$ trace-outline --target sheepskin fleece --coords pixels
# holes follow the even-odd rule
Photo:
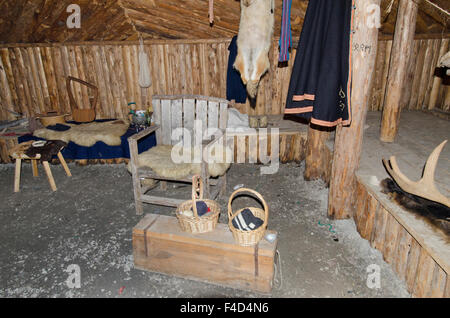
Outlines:
[[[138,158],[139,166],[151,168],[156,174],[162,177],[173,178],[183,178],[187,176],[201,173],[201,163],[176,163],[172,161],[171,155],[173,146],[167,145],[160,145],[155,147],[154,147],[147,151],[139,154]],[[224,175],[231,165],[231,151],[229,148],[226,152],[224,147],[224,159],[226,154],[228,163],[210,163],[208,166],[210,176],[215,177]],[[213,155],[216,153],[214,148],[211,153]],[[194,153],[192,147],[192,158]],[[181,154],[181,148],[178,148]]]
[[[77,125],[65,123],[65,125],[72,127],[66,131],[55,131],[44,128],[35,131],[33,135],[36,137],[43,138],[49,140],[61,140],[67,143],[72,142],[81,146],[90,147],[100,141],[101,141],[110,146],[117,146],[121,144],[121,136],[125,134],[128,129],[129,124],[121,120],[115,120],[117,121],[103,122],[95,122]]]

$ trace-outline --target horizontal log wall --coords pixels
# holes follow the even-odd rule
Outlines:
[[[100,95],[97,111],[98,118],[116,118],[125,117],[128,111],[127,104],[133,101],[138,103],[138,107],[143,109],[148,106],[153,94],[196,94],[220,97],[226,97],[226,86],[229,39],[215,39],[211,40],[194,40],[146,41],[145,49],[149,56],[153,85],[147,89],[141,89],[138,84],[139,72],[139,45],[135,42],[92,42],[65,44],[19,45],[8,45],[0,46],[0,103],[0,120],[13,119],[4,108],[21,112],[29,116],[48,111],[55,110],[67,113],[71,112],[64,79],[69,75],[81,78],[98,86]],[[403,101],[403,108],[420,109],[427,104],[431,90],[433,66],[437,63],[439,49],[443,39],[416,39],[414,45],[414,50]],[[275,44],[270,55],[272,63],[270,71],[265,75],[261,83],[255,108],[247,104],[236,104],[239,110],[250,115],[279,114],[283,112],[296,49],[292,53],[288,65],[282,67],[277,64],[278,48]],[[380,39],[370,110],[382,110],[392,39]],[[74,83],[75,100],[82,108],[86,108],[92,96],[88,89]],[[438,98],[437,107],[443,108],[446,87],[442,86]]]

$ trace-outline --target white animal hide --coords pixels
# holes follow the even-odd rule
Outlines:
[[[129,125],[122,120],[115,120],[117,121],[101,122],[95,122],[77,125],[66,123],[64,124],[71,127],[68,131],[57,131],[44,128],[36,130],[33,135],[36,137],[43,138],[49,140],[61,140],[67,143],[72,142],[76,143],[78,145],[86,147],[90,147],[99,141],[101,141],[110,146],[117,146],[121,144],[121,136],[125,134],[128,129]]]
[[[256,98],[260,78],[266,73],[270,66],[269,55],[269,50],[271,46],[274,26],[274,15],[275,5],[274,0],[241,0],[241,15],[240,24],[237,42],[238,50],[238,54],[233,67],[240,72],[243,83],[247,86],[247,92],[252,99]]]

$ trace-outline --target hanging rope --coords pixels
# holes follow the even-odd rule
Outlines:
[[[281,256],[279,251],[277,248],[276,253],[278,257],[278,262],[274,262],[275,272],[274,277],[275,275],[275,280],[277,280],[279,284],[280,285],[276,288],[280,290],[281,290],[283,285],[283,275],[281,265]],[[278,274],[280,275],[277,275]]]
[[[212,24],[214,23],[214,0],[209,0],[209,23]]]

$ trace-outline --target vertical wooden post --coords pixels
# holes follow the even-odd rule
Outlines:
[[[432,89],[430,95],[430,101],[429,99],[428,109],[431,110],[435,108],[439,93],[442,82],[442,78],[440,77],[435,76],[433,80],[433,84]],[[441,46],[439,54],[439,58],[440,58],[447,52],[448,48],[449,40],[447,39],[443,39],[441,43]],[[434,64],[433,67],[437,67]]]
[[[400,117],[401,108],[401,100],[404,84],[407,74],[407,67],[412,52],[418,9],[418,5],[415,1],[407,0],[400,0],[398,8],[398,12],[392,49],[386,96],[383,110],[380,139],[384,142],[393,142],[398,132],[398,125]]]
[[[368,22],[373,18],[373,11],[371,11],[369,6],[374,5],[380,5],[380,0],[356,0],[356,8],[354,15],[353,29],[355,32],[353,35],[352,43],[364,44],[367,49],[363,50],[356,50],[352,44],[352,94],[351,98],[352,118],[352,124],[348,127],[338,126],[336,133],[333,164],[330,186],[328,208],[328,217],[338,219],[348,218],[353,212],[354,194],[356,190],[356,180],[355,173],[358,167],[362,148],[363,130],[365,123],[369,102],[369,91],[371,86],[377,52],[378,38],[378,29]]]
[[[321,179],[328,184],[330,180],[331,166],[332,159],[330,151],[327,151],[325,143],[330,136],[330,132],[324,128],[318,127],[314,125],[310,125],[308,131],[308,136],[306,150],[306,152],[304,179],[308,181]]]

